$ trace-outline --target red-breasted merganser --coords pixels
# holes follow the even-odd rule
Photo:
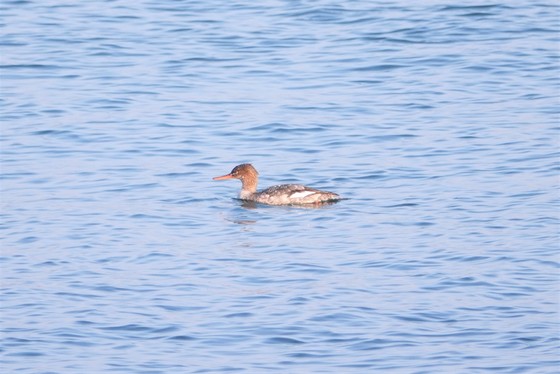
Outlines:
[[[299,184],[286,184],[273,186],[259,192],[257,192],[258,176],[257,170],[250,164],[242,164],[237,166],[228,174],[213,178],[213,180],[238,179],[242,181],[242,188],[239,195],[239,199],[272,205],[284,205],[321,204],[342,199],[338,194],[326,191],[322,191],[304,186]]]

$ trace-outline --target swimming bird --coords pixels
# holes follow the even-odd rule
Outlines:
[[[257,193],[258,177],[258,171],[250,164],[246,163],[234,167],[230,173],[222,176],[214,177],[213,180],[239,179],[242,183],[242,187],[239,195],[239,199],[272,205],[290,205],[321,204],[341,200],[341,197],[336,193],[314,189],[300,184],[290,184],[276,185],[263,190]]]

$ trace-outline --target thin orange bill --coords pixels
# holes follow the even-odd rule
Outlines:
[[[223,180],[235,178],[230,174],[228,174],[226,175],[215,177],[214,176],[213,180]]]

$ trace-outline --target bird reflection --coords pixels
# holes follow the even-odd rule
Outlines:
[[[328,206],[336,204],[341,200],[334,200],[332,201],[328,201],[317,203],[306,204],[290,205],[284,205],[280,208],[300,209],[319,209]],[[271,209],[281,209],[278,207],[271,207],[267,205],[261,204],[254,201],[244,200],[238,199],[241,203],[241,207],[249,210],[253,210],[260,206],[264,208]]]

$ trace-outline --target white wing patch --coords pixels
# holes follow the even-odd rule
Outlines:
[[[303,190],[305,191],[300,191],[292,193],[290,196],[292,198],[303,198],[310,195],[314,194],[317,191],[311,191]]]

